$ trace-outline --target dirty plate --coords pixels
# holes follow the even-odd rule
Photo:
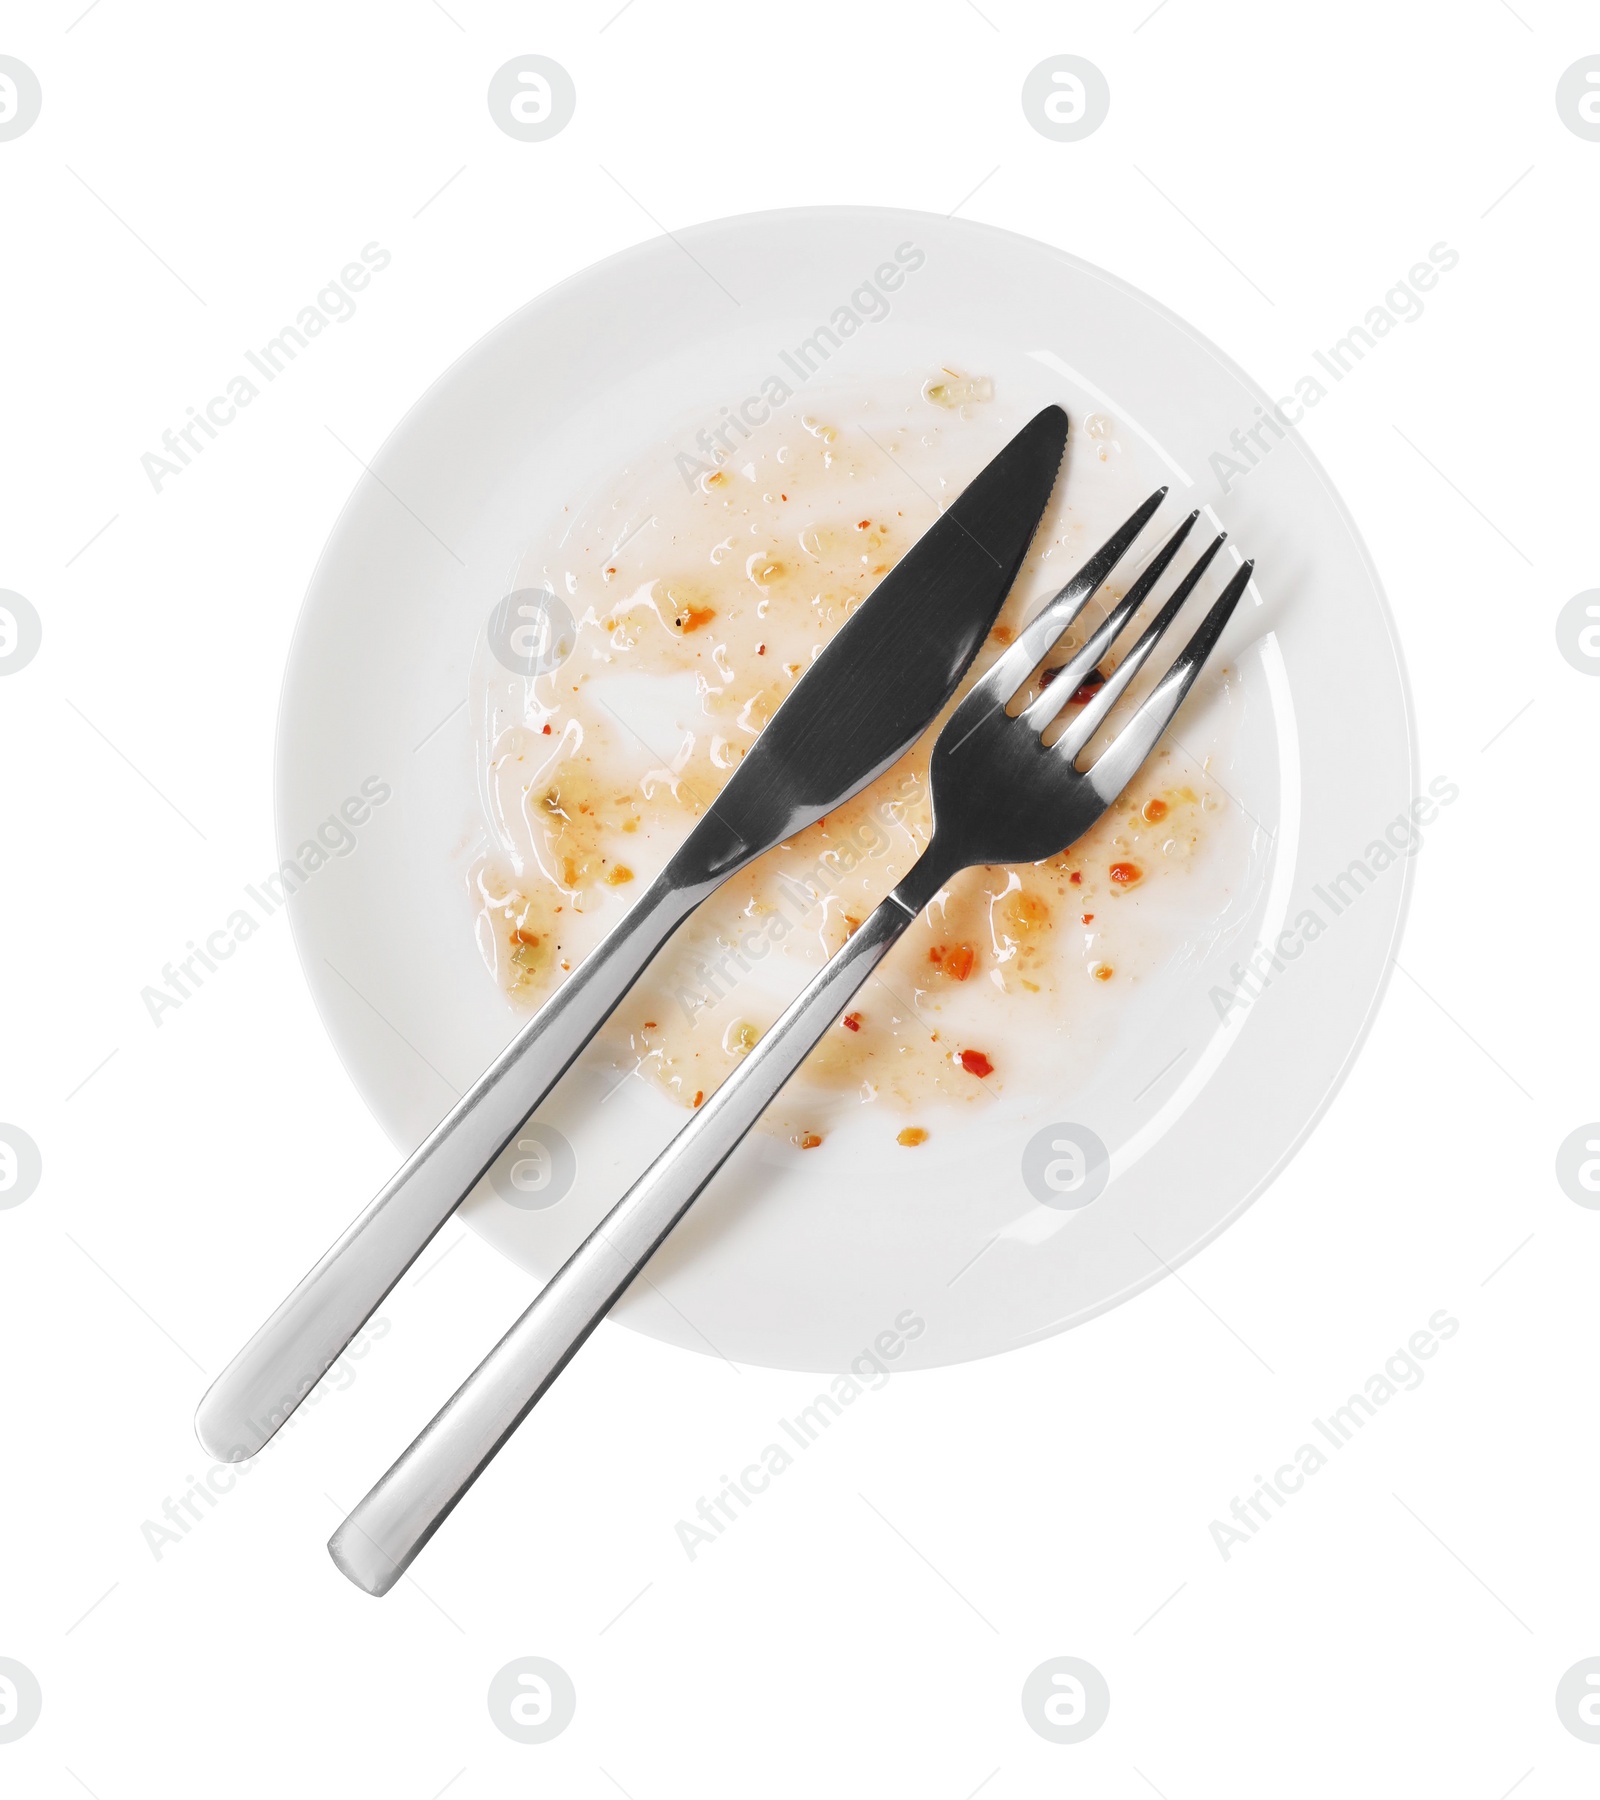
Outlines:
[[[809,1154],[758,1133],[734,1157],[614,1316],[681,1346],[771,1366],[840,1370],[888,1333],[901,1369],[981,1357],[1067,1328],[1137,1292],[1192,1255],[1265,1189],[1326,1107],[1368,1029],[1404,917],[1413,849],[1450,792],[1418,796],[1405,678],[1389,612],[1361,540],[1327,478],[1262,390],[1174,315],[1109,275],[1044,244],[957,220],[874,209],[811,209],[724,220],[635,248],[578,275],[510,317],[445,374],[395,429],[340,517],[310,585],[287,670],[276,765],[280,856],[318,862],[289,908],[309,986],[347,1070],[401,1153],[414,1147],[524,1021],[484,967],[466,881],[492,834],[482,799],[481,671],[489,617],[554,519],[650,453],[672,460],[704,424],[753,395],[844,306],[861,321],[787,379],[795,409],[818,395],[899,391],[910,372],[949,366],[991,379],[996,434],[1058,400],[1074,422],[1063,500],[1090,489],[1085,421],[1108,420],[1131,476],[1172,484],[1170,508],[1206,507],[1257,564],[1260,580],[1236,623],[1230,682],[1180,718],[1176,734],[1191,750],[1226,798],[1238,867],[1176,945],[1126,987],[1126,1004],[1096,1052],[960,1110],[912,1153],[864,1106]],[[535,1276],[548,1276],[685,1117],[659,1092],[595,1054],[580,1063],[463,1212],[467,1223]],[[882,307],[862,289],[905,245],[922,254]],[[366,1196],[327,1194],[329,1238]]]

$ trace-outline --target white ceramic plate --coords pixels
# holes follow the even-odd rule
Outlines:
[[[1259,830],[1256,873],[1240,900],[1146,982],[1104,1061],[1052,1100],[1000,1099],[914,1157],[831,1143],[809,1158],[754,1138],[733,1158],[616,1314],[625,1323],[683,1346],[774,1366],[840,1370],[889,1331],[901,1368],[976,1358],[1065,1329],[1139,1291],[1196,1251],[1257,1197],[1311,1129],[1352,1060],[1382,992],[1405,910],[1412,844],[1438,799],[1417,807],[1406,683],[1389,613],[1356,529],[1305,445],[1261,422],[1270,398],[1205,340],[1141,293],[1059,250],[992,229],[923,214],[829,207],[724,220],[619,254],[529,304],[465,354],[404,418],[343,511],[312,581],[291,653],[280,721],[276,801],[282,857],[318,836],[336,848],[296,892],[290,911],[307,978],[345,1067],[401,1151],[417,1144],[522,1022],[478,957],[464,875],[485,837],[468,692],[487,619],[537,532],[646,445],[678,442],[685,424],[760,391],[782,348],[805,340],[904,243],[925,253],[888,312],[842,344],[826,375],[865,382],[943,363],[986,372],[1018,416],[1057,398],[1075,421],[1104,410],[1185,505],[1207,506],[1258,564],[1259,582],[1230,639],[1244,705],[1222,781]],[[685,1114],[637,1080],[600,1105],[615,1076],[582,1062],[541,1112],[573,1146],[578,1177],[555,1205],[513,1206],[487,1181],[467,1204],[466,1221],[534,1275],[545,1278],[682,1122]],[[1073,1136],[1086,1127],[1109,1149],[1109,1180],[1090,1204],[1075,1204]],[[329,1237],[366,1196],[328,1194]]]

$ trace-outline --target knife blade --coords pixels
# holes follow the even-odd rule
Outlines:
[[[1010,591],[1054,488],[1069,429],[1065,411],[1054,405],[1038,413],[975,478],[840,628],[786,697],[717,798],[630,911],[540,1010],[235,1357],[202,1399],[194,1421],[202,1447],[222,1461],[244,1461],[269,1442],[595,1034],[662,945],[704,899],[738,870],[858,793],[900,757],[931,723],[960,682]]]

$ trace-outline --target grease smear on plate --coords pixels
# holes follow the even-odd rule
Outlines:
[[[525,555],[513,586],[552,589],[576,620],[568,656],[549,674],[511,675],[481,648],[474,685],[490,846],[469,876],[479,945],[488,970],[516,1005],[536,1008],[593,947],[675,850],[823,645],[1026,417],[1009,417],[982,376],[941,369],[867,392],[833,391],[778,417],[723,462],[685,474],[666,448],[640,458],[597,493],[572,501]],[[1002,1090],[1051,1093],[1109,1038],[1132,988],[1210,931],[1250,873],[1250,831],[1210,771],[1237,726],[1238,683],[1229,669],[1211,673],[1197,724],[1194,703],[1108,816],[1068,852],[1038,865],[967,870],[910,929],[763,1121],[802,1149],[820,1149],[847,1110],[870,1106],[909,1153]],[[600,1040],[621,1070],[631,1068],[687,1109],[704,1102],[797,991],[911,866],[930,836],[926,765],[937,724],[903,761],[862,794],[731,880],[681,929],[614,1016]],[[1119,439],[1114,417],[1074,417],[1063,479],[1015,589],[968,680],[976,679],[1035,610],[1162,477]],[[1135,556],[1030,687],[1035,693],[1139,571]],[[1178,565],[1206,541],[1201,521]],[[1225,558],[1192,606],[1226,577]],[[1141,555],[1160,543],[1160,525],[1147,531]]]

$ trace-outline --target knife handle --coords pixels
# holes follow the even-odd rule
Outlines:
[[[356,1585],[375,1595],[386,1594],[627,1287],[932,895],[901,897],[912,884],[909,880],[882,902],[540,1292],[534,1302],[338,1529],[328,1546],[334,1562]]]
[[[659,878],[516,1037],[240,1351],[205,1395],[196,1414],[196,1431],[203,1447],[222,1461],[245,1461],[266,1444],[325,1373],[604,1022],[667,938],[728,871],[706,877],[712,843],[731,859],[730,833],[708,814]]]

